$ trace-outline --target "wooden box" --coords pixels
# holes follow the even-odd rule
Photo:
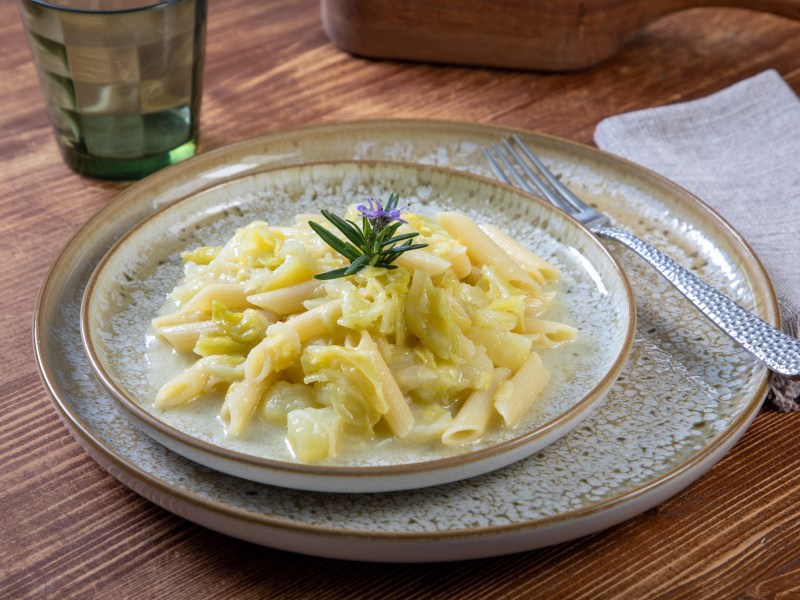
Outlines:
[[[800,0],[374,0],[321,0],[322,25],[327,35],[334,43],[353,54],[365,57],[552,71],[568,71],[589,67],[613,55],[637,31],[663,15],[683,9],[700,6],[731,6],[771,12],[800,19]]]

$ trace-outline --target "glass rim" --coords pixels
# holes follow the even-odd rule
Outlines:
[[[107,15],[132,13],[145,11],[164,6],[184,1],[191,1],[196,2],[200,0],[154,0],[141,6],[137,6],[129,8],[107,9],[94,9],[74,7],[56,3],[51,0],[22,0],[45,8],[64,12],[77,13],[91,15]]]

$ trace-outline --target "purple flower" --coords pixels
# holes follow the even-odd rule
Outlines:
[[[360,212],[362,216],[368,219],[373,228],[380,230],[384,228],[389,224],[394,221],[402,223],[408,223],[401,216],[403,210],[407,209],[408,205],[398,208],[391,198],[386,207],[384,208],[379,201],[371,198],[368,205],[364,204],[357,205],[357,208]]]
[[[308,225],[332,248],[350,261],[350,265],[315,275],[315,279],[326,280],[353,275],[369,266],[383,268],[389,270],[398,268],[393,262],[404,252],[426,247],[426,243],[412,244],[411,240],[419,235],[418,231],[396,234],[401,225],[408,222],[401,217],[402,213],[408,206],[398,207],[399,195],[392,192],[385,206],[374,199],[369,199],[368,204],[361,204],[357,206],[363,219],[362,226],[344,219],[325,209],[321,210],[322,215],[346,237],[345,241],[317,222],[309,221]]]

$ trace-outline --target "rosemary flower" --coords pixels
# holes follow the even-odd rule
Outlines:
[[[414,232],[395,235],[399,227],[407,222],[402,217],[402,213],[408,206],[398,207],[399,195],[392,193],[385,205],[374,199],[370,199],[368,204],[362,204],[357,206],[362,218],[361,227],[326,210],[321,211],[322,215],[340,231],[348,241],[342,240],[327,229],[314,222],[309,222],[309,226],[332,248],[350,261],[350,266],[315,275],[315,278],[325,280],[352,275],[369,266],[391,269],[398,268],[393,263],[403,252],[428,246],[424,243],[412,244],[411,240],[420,233]]]

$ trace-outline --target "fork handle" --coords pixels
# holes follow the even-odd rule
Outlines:
[[[590,229],[598,236],[617,241],[635,252],[652,266],[672,284],[718,327],[771,370],[785,377],[794,378],[800,377],[800,341],[770,325],[706,283],[649,243],[624,230],[610,227],[595,226]]]

